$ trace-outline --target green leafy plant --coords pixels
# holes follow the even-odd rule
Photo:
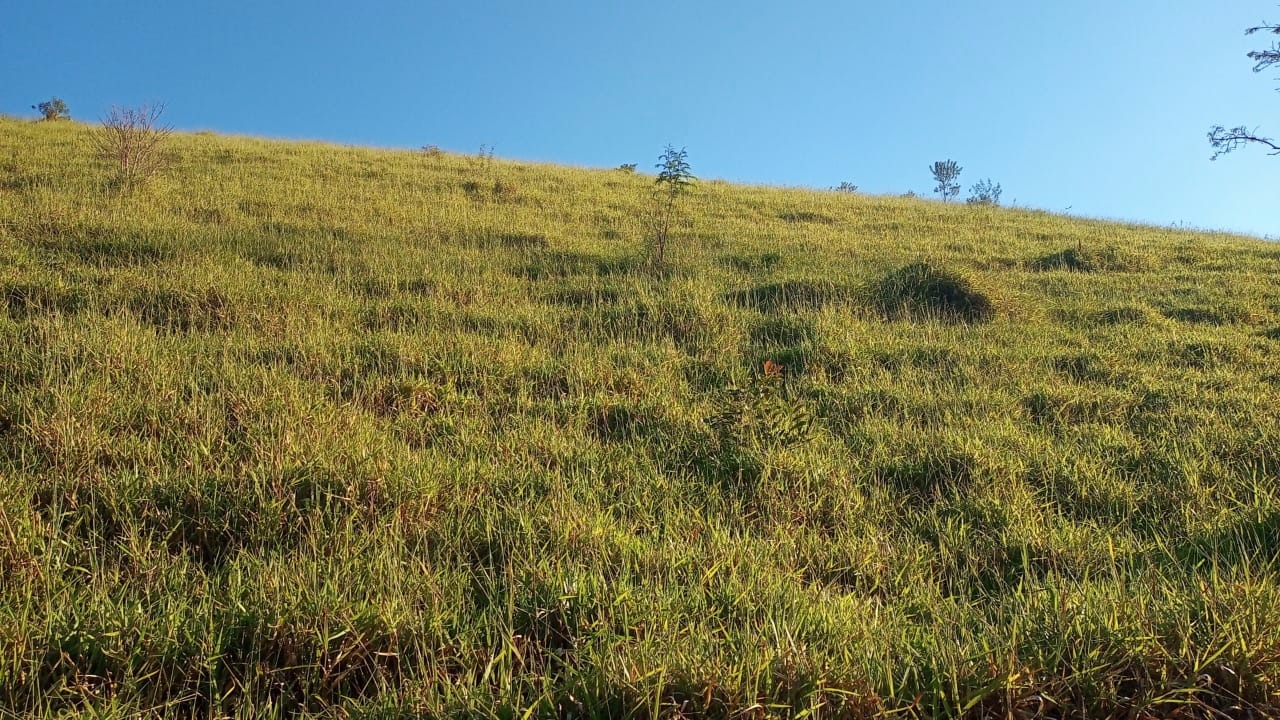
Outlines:
[[[953,160],[936,161],[930,168],[933,178],[937,183],[934,192],[939,194],[945,203],[957,196],[960,190],[958,178],[963,168]]]
[[[965,202],[971,205],[999,206],[1002,190],[1000,184],[994,183],[989,179],[985,179],[971,186],[970,191],[970,195]]]
[[[618,166],[617,170],[626,173],[635,173],[637,168],[637,163],[625,163]]]
[[[52,97],[47,101],[31,106],[31,107],[41,113],[43,120],[48,121],[70,119],[69,109],[64,101],[56,97]]]
[[[858,186],[848,181],[841,181],[834,189],[835,191],[850,194],[856,194],[858,191]]]
[[[810,407],[790,395],[785,380],[786,368],[778,363],[766,360],[760,374],[744,387],[730,387],[727,399],[707,422],[716,433],[722,448],[730,447],[757,453],[772,449],[780,449],[799,445],[812,440],[816,419]]]
[[[673,146],[668,145],[656,166],[659,172],[656,182],[658,193],[658,203],[650,249],[650,259],[659,266],[665,262],[666,252],[677,216],[677,208],[678,199],[690,191],[697,179],[692,173],[685,149],[676,150]]]

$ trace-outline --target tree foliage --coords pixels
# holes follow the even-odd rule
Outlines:
[[[987,205],[994,206],[999,205],[1002,189],[999,183],[994,183],[988,178],[975,184],[970,187],[970,195],[966,201],[969,205]]]
[[[933,191],[939,194],[945,203],[957,196],[960,190],[958,178],[963,169],[953,159],[944,161],[937,161],[929,168],[937,185]]]
[[[1244,125],[1228,129],[1221,125],[1215,125],[1209,130],[1208,137],[1211,146],[1215,151],[1211,159],[1216,159],[1241,147],[1250,144],[1258,144],[1270,149],[1269,155],[1280,155],[1280,140],[1260,135],[1257,130]],[[1255,63],[1252,71],[1259,72],[1274,65],[1280,64],[1280,42],[1273,42],[1269,48],[1250,52],[1247,56]],[[1280,25],[1265,23],[1246,29],[1246,36],[1258,33],[1280,35]]]
[[[31,107],[41,113],[43,120],[49,121],[66,119],[70,119],[69,109],[64,101],[55,96],[44,102],[31,106]]]

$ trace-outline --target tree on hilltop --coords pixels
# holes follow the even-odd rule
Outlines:
[[[963,169],[954,160],[936,161],[930,168],[934,179],[938,184],[933,191],[940,195],[944,202],[949,202],[951,198],[956,197],[960,190],[958,178]]]
[[[43,120],[48,121],[66,119],[70,119],[69,109],[64,101],[57,97],[51,97],[50,100],[31,106],[41,114]]]

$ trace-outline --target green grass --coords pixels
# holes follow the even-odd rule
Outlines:
[[[667,268],[653,269],[642,258],[653,179],[644,175],[199,134],[174,136],[174,167],[141,191],[121,195],[89,152],[85,125],[0,119],[0,716],[617,717],[1031,717],[1263,717],[1280,711],[1280,247],[1248,238],[1089,221],[1030,211],[703,182],[689,198]]]

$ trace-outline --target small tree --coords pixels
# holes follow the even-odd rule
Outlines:
[[[161,124],[159,120],[164,108],[164,104],[144,105],[135,108],[125,108],[113,106],[101,122],[101,126],[93,136],[93,144],[100,158],[112,165],[116,172],[116,181],[122,189],[132,189],[157,174],[168,162],[163,152],[165,144],[172,132],[171,126]]]
[[[1261,136],[1257,131],[1243,125],[1229,129],[1221,125],[1214,125],[1208,133],[1208,140],[1215,151],[1211,158],[1213,160],[1247,144],[1256,143],[1270,149],[1269,155],[1280,155],[1280,140]],[[1250,52],[1247,56],[1255,62],[1253,72],[1259,72],[1274,65],[1280,64],[1280,42],[1276,42],[1269,48]],[[1280,25],[1264,24],[1248,28],[1245,35],[1251,35],[1259,32],[1280,35]]]
[[[854,194],[858,192],[858,186],[848,181],[842,181],[834,189],[835,191],[843,193]]]
[[[1002,188],[998,183],[994,183],[989,179],[985,179],[971,186],[970,191],[970,195],[966,201],[969,205],[981,205],[996,206],[1000,204],[1000,199],[1002,192]]]
[[[934,179],[938,184],[933,191],[940,195],[944,202],[949,202],[951,198],[956,197],[961,189],[957,179],[963,169],[953,160],[935,162],[930,169]]]
[[[691,189],[696,179],[692,174],[685,149],[677,150],[669,144],[655,167],[660,170],[656,182],[659,204],[655,221],[654,234],[651,245],[651,259],[658,265],[663,265],[673,223],[676,219],[677,199]]]
[[[30,107],[41,113],[43,120],[48,121],[70,119],[69,109],[63,100],[52,96],[49,100]]]

